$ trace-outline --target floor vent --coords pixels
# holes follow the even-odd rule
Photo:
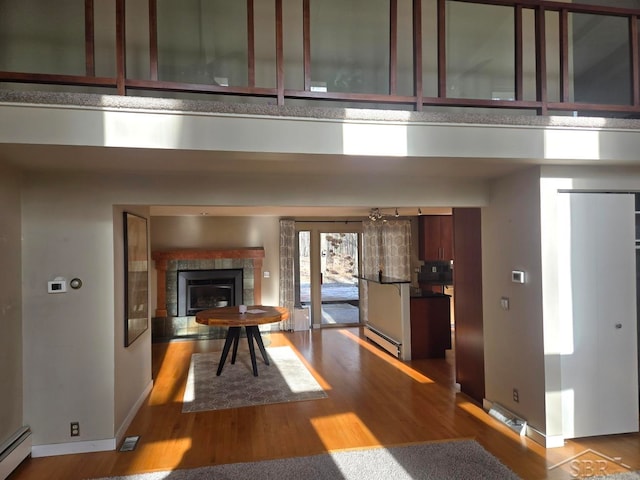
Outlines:
[[[136,447],[140,437],[138,436],[130,436],[125,438],[119,450],[120,452],[124,452],[133,451]]]
[[[526,434],[527,426],[526,420],[519,417],[502,406],[494,402],[491,407],[488,413],[492,416],[506,425],[521,436]]]

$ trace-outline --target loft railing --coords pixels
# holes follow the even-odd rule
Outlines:
[[[83,73],[41,72],[38,65],[20,70],[23,32],[10,26],[0,39],[0,80],[7,89],[19,84],[88,87],[121,95],[140,93],[167,96],[178,94],[203,94],[213,99],[247,97],[280,105],[323,101],[420,111],[457,108],[504,109],[547,115],[554,113],[580,115],[596,114],[629,117],[640,115],[640,95],[638,25],[640,10],[535,0],[365,0],[248,0],[244,2],[191,2],[143,0],[78,0],[84,17],[83,33]],[[210,62],[195,60],[207,74],[182,73],[179,66],[185,57],[216,59]],[[198,30],[194,43],[182,42],[191,28]],[[11,2],[5,2],[3,17],[11,16]],[[191,23],[176,13],[190,9]],[[211,52],[220,47],[228,49],[222,57]],[[24,8],[25,0],[14,0],[14,8]],[[356,9],[366,5],[371,16]],[[55,59],[44,63],[53,68]],[[220,64],[234,64],[225,70]],[[343,39],[354,39],[351,46]]]

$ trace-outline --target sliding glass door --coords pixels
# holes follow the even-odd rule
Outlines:
[[[321,325],[335,325],[358,324],[360,320],[359,311],[359,281],[357,277],[359,272],[358,259],[359,234],[352,232],[336,232],[330,233],[320,232],[320,254],[321,296],[320,300],[321,306]]]
[[[360,323],[360,283],[358,279],[360,268],[360,222],[341,222],[339,226],[331,222],[311,222],[298,226],[298,250],[296,266],[296,305],[309,309],[314,328],[343,325],[356,325]]]

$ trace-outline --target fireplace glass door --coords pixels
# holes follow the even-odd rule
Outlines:
[[[178,316],[194,316],[198,311],[242,304],[243,269],[217,269],[215,270],[187,270],[178,272]]]

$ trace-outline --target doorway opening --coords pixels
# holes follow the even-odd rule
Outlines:
[[[360,233],[352,231],[327,231],[319,229],[298,231],[298,247],[296,281],[297,305],[310,310],[313,327],[319,327],[354,325],[360,324],[360,308],[359,263]]]

